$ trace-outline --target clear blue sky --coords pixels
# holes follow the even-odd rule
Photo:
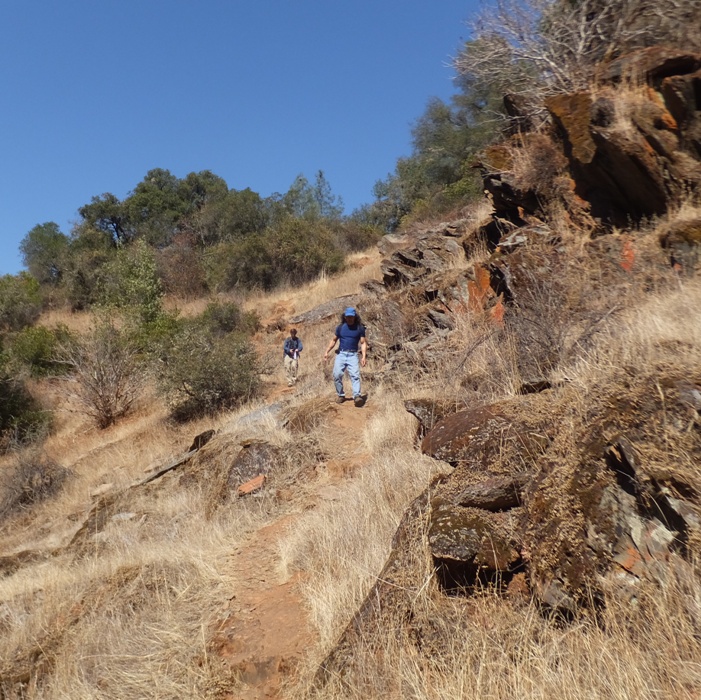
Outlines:
[[[68,235],[79,207],[106,191],[123,199],[152,168],[164,168],[181,178],[193,171],[209,170],[224,178],[231,189],[251,188],[263,196],[286,191],[300,172],[312,180],[319,169],[323,170],[335,194],[343,198],[347,213],[372,199],[372,186],[394,169],[397,158],[410,153],[410,129],[432,96],[447,98],[454,93],[450,61],[469,34],[464,22],[476,11],[478,0],[296,0],[0,0],[0,274],[15,273],[22,267],[17,245],[34,225],[53,220]]]

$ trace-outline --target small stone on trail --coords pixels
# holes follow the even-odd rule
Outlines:
[[[263,473],[254,478],[240,485],[237,492],[239,496],[247,495],[256,491],[260,489],[264,484],[266,477]]]

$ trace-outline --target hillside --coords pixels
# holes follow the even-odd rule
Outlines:
[[[699,697],[701,660],[698,556],[701,552],[701,337],[698,245],[701,240],[701,107],[697,100],[701,56],[657,49],[638,52],[613,65],[598,89],[551,97],[547,125],[521,130],[485,150],[478,165],[487,195],[484,203],[456,210],[451,218],[408,222],[374,248],[349,256],[341,273],[247,297],[223,295],[260,319],[251,341],[260,359],[260,395],[233,409],[178,422],[150,384],[127,415],[100,430],[75,408],[61,378],[33,379],[32,393],[58,416],[40,451],[24,448],[4,457],[0,533],[0,696],[10,698],[232,698]],[[343,308],[357,306],[367,327],[370,360],[362,373],[367,404],[335,403],[330,363],[321,359]],[[297,385],[288,388],[282,369],[282,342],[294,325],[305,345]],[[84,333],[91,316],[54,312],[39,324],[63,322]],[[199,317],[212,299],[178,302],[183,317]],[[622,91],[626,73],[644,77]]]

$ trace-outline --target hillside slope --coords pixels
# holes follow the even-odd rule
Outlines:
[[[698,186],[698,104],[678,101],[698,79],[701,58],[682,63],[652,56],[647,83],[615,111],[610,93],[571,98],[578,111],[552,103],[552,130],[518,135],[486,152],[483,164],[489,206],[460,211],[452,220],[415,225],[382,240],[379,250],[352,257],[344,274],[245,301],[264,321],[253,342],[264,359],[264,399],[216,417],[175,425],[156,398],[143,402],[137,414],[101,432],[65,413],[43,449],[63,478],[40,471],[55,489],[42,503],[26,502],[0,523],[0,692],[6,698],[283,697],[367,698],[564,697],[629,698],[698,697],[701,654],[697,563],[701,545],[701,288],[697,281],[701,210],[694,188]],[[362,408],[335,404],[329,366],[321,357],[343,307],[357,305],[369,330],[369,363],[363,374],[368,403]],[[281,344],[292,323],[305,343],[299,384],[289,389],[282,378]],[[654,192],[625,217],[633,180]],[[61,400],[51,380],[35,388],[47,405]]]

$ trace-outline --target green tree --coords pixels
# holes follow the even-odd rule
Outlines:
[[[204,245],[212,245],[224,241],[232,241],[256,233],[262,232],[271,221],[270,205],[257,193],[247,188],[243,190],[230,190],[224,198],[207,202],[200,211],[193,216],[192,223],[194,231],[199,241]]]
[[[123,207],[134,227],[135,235],[144,238],[150,245],[157,246],[168,245],[177,231],[180,219],[190,211],[189,192],[181,186],[181,181],[167,170],[158,168],[150,170],[123,203]]]
[[[318,216],[328,219],[340,219],[343,214],[343,202],[341,198],[333,194],[332,189],[322,170],[319,170],[316,175],[313,190],[313,196]]]
[[[101,195],[93,197],[90,204],[82,206],[78,211],[88,228],[92,228],[109,235],[113,244],[118,246],[127,243],[133,238],[134,233],[127,211],[122,202],[114,195],[110,193],[105,193]]]
[[[25,265],[31,274],[42,284],[58,284],[64,272],[70,239],[60,231],[59,227],[54,221],[34,226],[20,242],[19,248]]]
[[[150,323],[156,321],[162,312],[161,300],[163,295],[162,285],[158,276],[155,258],[153,252],[144,241],[138,241],[129,248],[119,251],[117,256],[106,265],[103,298],[106,304],[124,311],[139,323]]]
[[[275,200],[282,206],[282,211],[289,216],[311,220],[322,218],[337,219],[341,217],[343,212],[343,204],[341,198],[334,195],[330,185],[322,170],[318,170],[313,186],[303,174],[297,176],[286,193]],[[277,217],[278,222],[281,217]]]
[[[208,170],[197,172],[192,172],[179,182],[179,198],[186,203],[188,212],[194,212],[200,210],[209,203],[223,200],[227,195],[229,190],[226,181]]]
[[[459,90],[448,103],[436,98],[430,100],[422,116],[417,119],[412,129],[412,155],[398,159],[395,169],[386,179],[377,182],[373,191],[375,202],[355,215],[371,225],[379,225],[387,231],[394,231],[406,216],[419,209],[424,213],[438,214],[460,203],[466,203],[482,194],[480,176],[470,167],[476,154],[500,133],[500,124],[495,118],[502,109],[502,96],[488,86],[477,85],[466,77],[462,77],[455,82]]]

